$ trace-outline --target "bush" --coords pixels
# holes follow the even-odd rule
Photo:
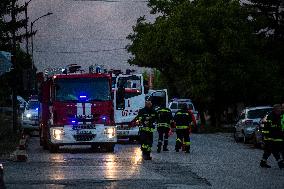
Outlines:
[[[20,134],[21,133],[13,133],[12,126],[12,116],[10,115],[5,115],[2,113],[0,113],[0,151],[0,155],[3,155],[8,154],[15,150],[18,144],[19,144]]]

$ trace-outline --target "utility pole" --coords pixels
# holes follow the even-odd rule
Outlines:
[[[25,35],[26,39],[25,37],[26,41],[26,53],[29,54],[29,38],[28,23],[28,17],[27,10],[28,6],[31,1],[32,0],[27,1],[29,2],[25,2],[24,9],[25,7],[25,19],[27,20],[25,28],[26,32],[26,37]]]
[[[13,29],[12,30],[12,56],[11,58],[13,70],[13,76],[16,72],[15,73],[16,69],[16,32],[15,28],[16,22],[16,8],[15,6],[16,0],[12,0],[12,8],[11,12],[12,24]],[[12,82],[12,98],[13,120],[13,132],[16,133],[18,128],[18,120],[17,103],[17,96],[16,83]]]

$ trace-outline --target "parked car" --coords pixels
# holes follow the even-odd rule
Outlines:
[[[26,131],[30,131],[39,130],[39,117],[38,119],[39,111],[39,101],[35,99],[31,99],[33,100],[29,100],[22,115],[22,121],[21,123],[22,129]]]
[[[175,115],[177,111],[181,109],[182,105],[182,104],[186,104],[189,110],[193,113],[196,120],[196,123],[198,127],[200,124],[200,118],[199,114],[194,105],[192,101],[190,100],[192,99],[172,99],[170,103],[169,104],[169,108],[171,111],[173,116]],[[197,128],[192,128],[193,131],[197,131],[199,129]]]
[[[234,127],[234,138],[236,142],[243,141],[244,143],[248,143],[250,141],[255,138],[255,134],[256,128],[259,128],[261,119],[268,113],[272,110],[272,107],[270,106],[259,106],[257,107],[252,107],[246,108],[242,111],[236,124]]]
[[[17,96],[17,102],[19,106],[20,113],[22,113],[24,110],[27,104],[27,102],[23,97],[19,96]],[[11,96],[11,101],[12,99],[12,94]]]
[[[155,110],[159,109],[161,107],[168,107],[168,96],[167,89],[161,89],[159,90],[150,90],[149,89],[148,94],[145,95],[145,100],[149,100],[151,101],[153,106]]]

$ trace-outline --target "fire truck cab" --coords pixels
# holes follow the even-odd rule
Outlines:
[[[113,85],[112,84],[114,95],[113,94],[114,110],[114,117],[117,128],[117,135],[119,140],[125,139],[132,140],[137,140],[139,136],[139,126],[134,123],[134,118],[138,115],[138,111],[145,106],[145,95],[143,81],[143,74],[124,74],[120,73],[112,75]]]
[[[68,145],[90,145],[94,148],[102,148],[108,151],[114,151],[114,147],[117,141],[116,127],[114,120],[114,113],[113,102],[111,96],[111,74],[103,73],[77,73],[78,69],[75,68],[76,72],[74,72],[74,66],[68,70],[73,72],[68,74],[65,69],[65,73],[57,74],[53,74],[49,76],[41,83],[39,99],[40,101],[40,144],[45,149],[49,149],[50,152],[58,152],[59,146]]]

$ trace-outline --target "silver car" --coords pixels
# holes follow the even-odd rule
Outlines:
[[[199,114],[194,105],[192,101],[190,100],[192,99],[173,99],[169,104],[169,108],[171,111],[173,116],[175,115],[177,111],[181,109],[182,105],[182,104],[186,104],[188,109],[192,112],[195,118],[197,126],[198,125],[200,125],[200,121],[199,117],[200,118]],[[193,128],[193,130],[199,129],[197,128]]]
[[[269,112],[273,109],[272,108],[271,106],[260,106],[256,107],[252,107],[246,108],[242,111],[236,124],[234,127],[235,127],[234,132],[234,138],[236,142],[242,141],[245,143],[247,143],[255,137],[255,133],[256,129],[260,124],[261,119]]]
[[[29,100],[22,115],[22,119],[21,124],[23,130],[33,131],[35,130],[39,130],[39,117],[38,119],[39,111],[39,101],[37,100]]]

